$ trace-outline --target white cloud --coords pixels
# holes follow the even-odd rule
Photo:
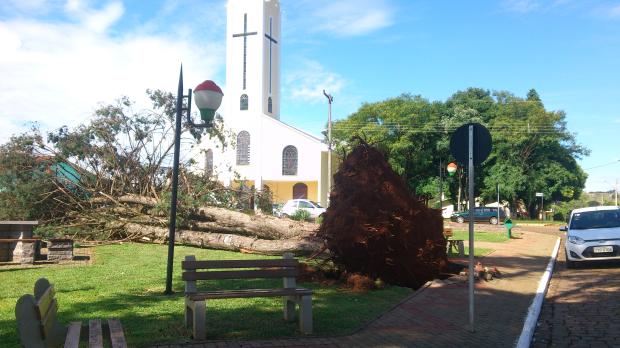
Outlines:
[[[620,5],[618,5],[611,7],[609,10],[609,17],[614,18],[619,18],[620,20]]]
[[[84,7],[76,2],[73,8],[82,20],[74,22],[51,22],[29,19],[14,19],[0,22],[0,77],[0,144],[4,142],[18,130],[27,130],[25,123],[31,121],[39,121],[45,131],[64,125],[74,126],[87,121],[98,103],[110,103],[124,94],[137,102],[136,108],[141,109],[150,105],[144,93],[147,88],[176,91],[179,65],[184,64],[186,87],[193,87],[206,78],[215,78],[223,66],[225,52],[223,38],[213,40],[209,37],[194,41],[202,32],[191,35],[155,34],[131,31],[115,36],[109,35],[105,30],[121,18],[123,11],[120,2],[112,2],[97,11]]]
[[[541,3],[537,0],[505,0],[503,4],[504,8],[512,12],[524,13],[528,13],[537,10],[541,8]]]
[[[292,100],[314,103],[324,102],[325,98],[322,91],[324,90],[331,94],[338,94],[346,84],[344,78],[337,74],[326,70],[320,63],[311,60],[303,59],[299,65],[298,69],[287,73],[284,86],[284,92],[289,95]]]
[[[365,35],[392,25],[394,20],[394,8],[387,0],[342,0],[338,1],[322,0],[298,1],[295,4],[291,3],[298,15],[293,15],[294,26],[301,28],[305,31],[317,33],[321,32],[336,36],[343,37]]]

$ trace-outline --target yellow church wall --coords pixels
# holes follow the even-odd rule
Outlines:
[[[265,180],[262,185],[268,186],[270,190],[273,194],[274,203],[284,203],[289,200],[293,198],[293,186],[298,183],[303,183],[307,185],[308,189],[308,199],[313,201],[317,201],[318,193],[318,181],[269,181]]]
[[[255,184],[254,185],[254,180],[246,180],[238,181],[236,180],[231,182],[231,188],[236,189],[240,188],[242,183],[246,188],[252,188]]]

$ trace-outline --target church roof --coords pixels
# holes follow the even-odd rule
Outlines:
[[[264,114],[261,114],[261,117],[268,120],[283,126],[295,132],[300,134],[309,139],[315,142],[320,143],[324,145],[326,145],[321,139],[315,136],[300,129],[285,123],[268,115]]]

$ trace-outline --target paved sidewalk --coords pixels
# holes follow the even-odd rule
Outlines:
[[[470,333],[468,325],[468,307],[467,286],[466,277],[453,277],[446,281],[435,281],[425,288],[420,290],[398,305],[352,335],[333,337],[318,337],[252,341],[211,341],[180,345],[165,345],[155,346],[160,348],[185,347],[448,347],[512,347],[520,334],[527,311],[536,291],[539,280],[547,264],[557,237],[536,233],[524,232],[521,239],[514,239],[505,243],[494,243],[495,252],[488,255],[481,260],[485,266],[497,267],[502,273],[502,277],[489,282],[481,281],[476,284],[475,333]]]

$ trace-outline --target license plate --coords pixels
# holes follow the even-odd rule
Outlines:
[[[593,252],[596,253],[608,253],[613,252],[613,247],[611,246],[601,246],[597,247],[593,247]]]

